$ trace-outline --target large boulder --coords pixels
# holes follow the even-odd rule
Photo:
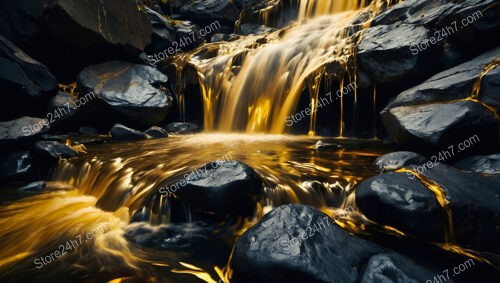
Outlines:
[[[422,52],[415,51],[415,46],[430,40],[432,35],[425,27],[408,24],[394,24],[377,26],[367,29],[364,33],[361,41],[357,48],[357,57],[358,65],[375,83],[386,83],[396,81],[400,81],[422,77],[428,74],[432,74],[436,67],[434,61],[440,53],[439,49],[436,45],[432,45],[426,50]]]
[[[384,111],[398,106],[411,105],[418,105],[426,103],[435,102],[447,101],[467,98],[471,96],[474,84],[482,73],[487,65],[491,63],[500,56],[500,46],[483,54],[469,61],[452,68],[439,73],[433,76],[422,83],[403,92],[388,104]],[[500,110],[500,83],[500,68],[496,67],[488,72],[483,76],[478,99],[482,102],[495,107]]]
[[[110,0],[104,2],[99,0],[82,1],[78,0],[42,0],[38,1],[24,0],[5,0],[0,3],[0,32],[15,44],[32,56],[45,64],[60,78],[72,79],[78,70],[84,66],[102,61],[127,57],[132,58],[139,54],[151,40],[151,24],[146,15],[142,1],[132,1]]]
[[[263,191],[263,183],[261,177],[249,166],[241,162],[234,160],[227,161],[219,160],[214,162],[208,163],[186,175],[181,179],[158,191],[162,194],[168,196],[172,195],[187,202],[195,208],[204,212],[213,213],[230,214],[248,210],[254,208]]]
[[[115,123],[125,123],[133,126],[144,127],[151,126],[160,122],[166,117],[170,110],[173,99],[165,85],[168,79],[166,75],[151,66],[133,64],[121,61],[112,61],[101,64],[90,66],[81,71],[78,77],[78,82],[80,83],[81,93],[94,94],[91,110],[88,116],[89,120],[93,118],[99,123],[101,127],[108,127]]]
[[[0,87],[2,91],[0,95],[0,120],[4,120],[16,118],[25,115],[43,114],[43,107],[39,106],[45,104],[57,88],[57,81],[55,78],[44,65],[35,60],[18,48],[4,37],[0,34]]]
[[[389,135],[394,142],[407,147],[432,148],[446,148],[473,137],[478,137],[476,143],[483,146],[474,145],[476,146],[467,152],[472,153],[497,147],[499,142],[499,126],[494,113],[478,103],[471,101],[460,101],[449,103],[438,103],[408,106],[401,106],[384,109],[381,114],[382,121]]]
[[[356,191],[356,203],[362,212],[370,219],[382,225],[389,225],[402,231],[422,238],[426,240],[444,242],[446,233],[449,241],[457,243],[469,249],[500,254],[500,244],[497,240],[500,236],[500,179],[496,177],[483,176],[475,173],[462,172],[453,167],[441,164],[433,164],[432,167],[425,167],[409,166],[408,169],[415,170],[422,173],[420,178],[409,172],[388,172],[368,179],[361,183]],[[438,196],[432,191],[442,191],[442,196]]]
[[[49,121],[46,119],[31,117],[25,117],[9,121],[4,122],[0,122],[0,145],[12,145],[17,146],[25,140],[28,140],[38,136],[41,134],[46,132],[49,128]]]
[[[416,24],[425,25],[429,26],[430,25],[436,24],[440,17],[458,4],[445,0],[429,0],[425,1],[419,0],[405,0],[391,7],[374,18],[372,22],[372,26],[385,25],[389,25],[397,23]]]
[[[291,204],[278,207],[267,214],[255,225],[246,231],[237,241],[230,264],[233,271],[232,282],[355,282],[423,282],[427,279],[432,277],[433,272],[415,263],[411,260],[401,255],[359,238],[341,229],[325,214],[310,206]]]

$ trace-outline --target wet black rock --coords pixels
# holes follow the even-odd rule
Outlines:
[[[125,123],[140,126],[151,126],[160,122],[166,117],[170,110],[173,100],[168,89],[164,86],[169,78],[156,69],[150,66],[133,64],[120,61],[112,61],[106,63],[90,66],[84,69],[78,76],[78,80],[83,89],[80,93],[82,97],[88,97],[84,100],[89,104],[89,119],[94,119],[97,125],[104,127],[109,126],[115,123]]]
[[[43,181],[36,181],[17,189],[19,191],[25,193],[35,193],[43,191],[46,187],[46,183]]]
[[[0,34],[2,34],[33,57],[48,66],[58,78],[64,77],[72,80],[77,71],[87,65],[120,58],[132,58],[139,54],[149,43],[151,38],[151,24],[144,10],[142,2],[131,1],[111,0],[105,2],[97,1],[61,0],[57,1],[45,0],[36,1],[24,0],[5,0],[0,3]]]
[[[154,127],[151,127],[145,131],[145,134],[150,136],[154,138],[163,138],[168,137],[168,135],[167,131],[162,128],[157,126],[152,126]]]
[[[439,48],[432,44],[428,49],[422,52],[417,52],[413,50],[414,46],[429,40],[432,36],[426,27],[407,24],[393,24],[395,25],[377,26],[367,29],[358,47],[357,56],[359,66],[375,83],[385,83],[395,81],[402,81],[422,77],[433,72],[435,68],[434,60],[439,58]]]
[[[148,137],[149,136],[142,132],[125,126],[121,124],[116,124],[111,128],[110,133],[111,137],[115,140],[126,141],[130,141],[147,139]]]
[[[199,128],[196,124],[185,122],[173,122],[175,123],[170,123],[164,126],[163,128],[170,134],[180,135],[185,134],[189,134],[196,133],[200,131],[200,126]]]
[[[409,165],[421,165],[427,162],[428,160],[427,158],[417,153],[406,151],[397,151],[399,152],[394,152],[381,156],[375,160],[374,164],[379,170],[386,171],[393,171]]]
[[[326,143],[320,140],[318,140],[314,145],[314,149],[319,151],[332,150],[336,150],[342,148],[342,146],[336,143]]]
[[[153,9],[145,8],[152,25],[152,33],[151,44],[147,46],[145,51],[149,54],[163,51],[169,47],[171,47],[173,42],[176,42],[176,33],[174,25],[169,22],[166,18],[157,12],[152,10]]]
[[[42,114],[40,106],[47,102],[50,97],[57,88],[57,81],[45,66],[28,55],[18,48],[4,37],[0,34],[0,85],[2,89],[0,96],[0,119],[3,120],[11,119],[26,115]]]
[[[277,207],[263,217],[261,221],[246,231],[238,240],[235,246],[231,266],[234,272],[232,282],[322,282],[373,282],[374,277],[384,282],[423,282],[427,279],[432,277],[432,272],[416,264],[409,259],[396,253],[388,251],[377,245],[352,235],[339,227],[325,214],[310,206],[291,204]],[[312,232],[313,227],[317,227],[317,231]]]
[[[444,192],[444,199],[439,200],[451,209],[452,231],[445,227],[448,221],[446,210],[439,204],[435,194],[429,189],[411,173],[402,173],[388,172],[368,179],[361,183],[356,192],[356,203],[363,213],[370,219],[384,225],[389,225],[404,232],[432,241],[443,241],[446,230],[456,243],[468,248],[485,252],[500,253],[500,244],[497,240],[500,236],[500,178],[485,176],[474,173],[462,172],[451,166],[439,164],[424,169],[409,165],[409,169],[420,170],[426,182],[441,187]]]
[[[32,155],[27,151],[19,151],[10,153],[0,154],[0,180],[11,179],[25,179],[33,174],[33,170],[32,159]]]
[[[485,50],[498,46],[500,43],[500,39],[496,36],[491,37],[492,34],[499,34],[500,30],[500,19],[498,16],[500,13],[500,7],[497,0],[470,0],[466,1],[459,1],[462,3],[448,3],[452,5],[440,19],[439,28],[453,27],[458,26],[450,35],[450,39],[464,51],[472,55],[476,55]],[[465,20],[467,25],[463,24]]]
[[[389,103],[384,111],[398,106],[411,105],[418,105],[433,102],[447,101],[467,98],[471,96],[474,84],[483,71],[485,67],[500,56],[500,47],[489,51],[469,61],[457,66],[439,73],[433,76],[422,83],[401,93],[393,100]],[[500,73],[500,68],[497,67],[484,75],[482,81],[478,99],[482,102],[493,106],[500,109]]]
[[[261,177],[249,166],[241,162],[233,160],[228,161],[219,160],[209,163],[185,175],[183,178],[160,191],[160,193],[168,195],[172,192],[178,198],[187,202],[194,207],[204,212],[224,214],[237,214],[241,212],[245,212],[254,208],[263,190],[263,183]]]
[[[190,0],[185,4],[181,7],[180,12],[185,18],[201,24],[208,25],[215,21],[219,21],[223,24],[233,25],[238,18],[238,11],[232,1],[228,0]]]
[[[417,24],[431,26],[437,22],[441,16],[458,4],[452,3],[447,0],[431,0],[427,1],[417,0],[407,0],[391,7],[382,13],[375,17],[372,23],[373,26],[382,25],[389,25],[397,23]]]
[[[34,148],[37,156],[41,157],[42,159],[47,160],[51,162],[57,161],[62,158],[71,158],[80,155],[74,150],[70,147],[66,145],[56,141],[39,141],[35,143]]]
[[[462,170],[467,171],[485,174],[500,174],[500,154],[493,154],[495,155],[481,156],[474,156],[467,158],[461,160],[455,163],[455,167]]]
[[[476,139],[476,144],[468,152],[486,151],[490,148],[494,148],[498,147],[499,141],[499,127],[494,113],[478,103],[471,101],[460,101],[451,103],[438,103],[409,106],[402,106],[384,109],[381,113],[382,121],[389,135],[393,141],[399,144],[410,148],[414,147],[425,148],[445,148],[471,138]]]
[[[387,172],[363,181],[356,190],[356,203],[362,212],[371,220],[384,225],[388,225],[417,236],[423,236],[427,239],[437,241],[442,240],[443,234],[442,220],[444,216],[440,206],[433,193],[422,184],[414,175],[401,173]]]
[[[23,117],[13,120],[4,122],[0,122],[0,144],[17,144],[24,139],[38,136],[41,134],[46,132],[49,128],[47,119],[36,118],[32,117]]]

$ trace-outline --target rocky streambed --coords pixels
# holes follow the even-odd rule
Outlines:
[[[0,4],[0,280],[7,282],[55,281],[114,282],[483,282],[494,282],[499,274],[500,234],[500,41],[500,4],[493,0],[434,0],[325,2],[296,0],[126,1],[5,1]],[[298,113],[302,116],[289,125],[285,119]]]

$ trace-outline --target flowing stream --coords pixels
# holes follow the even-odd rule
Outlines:
[[[367,225],[376,225],[359,213],[354,202],[354,190],[360,181],[377,174],[372,164],[377,157],[391,150],[378,139],[343,138],[344,106],[341,95],[339,117],[339,138],[315,137],[317,101],[326,94],[319,91],[323,82],[325,90],[336,91],[325,73],[328,64],[338,64],[341,70],[340,87],[356,81],[355,68],[348,68],[348,61],[353,58],[359,37],[349,38],[352,34],[367,27],[383,5],[390,4],[383,1],[300,0],[298,21],[284,28],[264,35],[250,35],[231,42],[207,44],[195,51],[177,56],[179,72],[190,63],[196,69],[203,99],[205,133],[130,143],[114,143],[89,146],[86,156],[61,161],[44,193],[4,200],[0,210],[0,279],[21,282],[35,278],[40,282],[70,281],[78,277],[81,282],[214,282],[229,282],[232,273],[228,265],[235,238],[258,221],[265,213],[282,204],[297,203],[312,205],[331,215],[348,211],[337,224],[354,233],[364,233]],[[161,186],[206,164],[218,160],[239,160],[254,168],[265,181],[264,195],[252,215],[210,226],[203,223],[189,207],[182,208],[184,223],[172,222],[173,211],[168,199],[157,192]],[[305,92],[308,96],[311,109],[309,136],[287,136],[286,118],[295,112],[300,98]],[[183,104],[182,79],[177,81],[178,100]],[[202,54],[207,50],[216,50],[216,56],[207,57]],[[394,234],[405,235],[389,227],[378,227]],[[375,108],[377,95],[374,90],[373,103]],[[265,43],[256,45],[255,41],[264,39]]]

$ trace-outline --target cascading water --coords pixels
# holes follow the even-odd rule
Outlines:
[[[232,132],[281,134],[286,132],[286,117],[295,111],[301,95],[306,92],[309,96],[313,113],[321,96],[320,89],[322,81],[330,91],[333,81],[324,71],[329,63],[341,65],[340,89],[356,78],[355,73],[346,66],[354,54],[356,39],[349,39],[348,35],[367,27],[384,2],[376,0],[369,4],[364,1],[301,0],[298,7],[299,21],[281,30],[262,35],[250,35],[231,42],[208,44],[189,54],[177,56],[178,73],[188,63],[196,67],[203,97],[204,123],[206,132],[226,132],[170,137],[165,140],[151,140],[140,142],[89,146],[87,156],[62,162],[57,169],[46,193],[25,198],[0,208],[0,251],[3,257],[0,261],[0,270],[10,270],[0,277],[21,280],[39,275],[33,267],[33,258],[53,253],[61,243],[105,226],[107,230],[83,244],[78,253],[69,254],[60,261],[67,274],[60,274],[61,265],[47,264],[43,277],[38,277],[38,281],[51,282],[60,277],[67,279],[83,274],[98,274],[87,281],[114,282],[177,282],[196,277],[181,277],[184,272],[211,283],[219,276],[226,283],[230,275],[229,267],[221,269],[227,262],[231,249],[200,255],[193,250],[179,252],[169,248],[183,245],[182,236],[206,236],[189,207],[185,211],[187,223],[180,225],[172,223],[169,200],[158,194],[158,187],[192,171],[203,164],[226,156],[244,162],[256,170],[265,180],[264,196],[252,217],[242,219],[227,238],[234,239],[269,210],[281,204],[298,203],[313,205],[328,213],[348,208],[356,210],[352,190],[359,181],[376,174],[371,164],[376,157],[388,151],[381,141],[322,139],[326,147],[318,148],[318,138],[297,136],[226,134]],[[142,230],[166,232],[157,237],[162,249],[141,246],[128,242],[128,232]],[[351,232],[365,232],[368,220],[356,212],[336,223]],[[179,74],[176,88],[182,114],[185,100],[183,78]],[[315,135],[316,114],[312,114],[308,134]],[[217,50],[217,55],[209,59],[200,55],[203,50]],[[343,136],[343,102],[341,98],[339,136]],[[363,12],[367,15],[361,23],[352,24]],[[389,227],[381,227],[390,233],[403,234]],[[130,223],[130,219],[139,215],[139,223]],[[372,104],[376,104],[375,87]]]

